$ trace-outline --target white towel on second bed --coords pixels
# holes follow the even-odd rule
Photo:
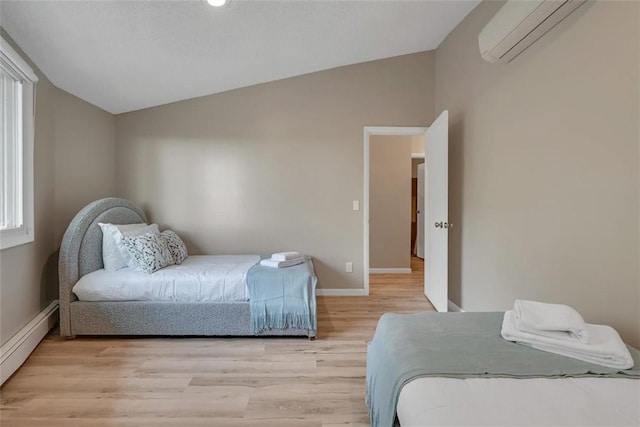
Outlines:
[[[501,335],[504,339],[529,346],[536,349],[553,353],[604,366],[620,369],[628,369],[633,367],[634,363],[629,351],[617,332],[611,327],[604,325],[585,324],[590,336],[590,344],[585,344],[573,339],[561,339],[525,332],[517,329],[514,310],[505,312],[502,326]]]
[[[517,329],[521,331],[533,334],[546,336],[550,338],[565,339],[575,339],[584,344],[588,344],[590,339],[586,322],[578,312],[571,307],[561,304],[553,304],[524,300],[515,300],[514,306],[515,324]]]

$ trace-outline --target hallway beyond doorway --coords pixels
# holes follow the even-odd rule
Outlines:
[[[391,299],[401,297],[397,303],[402,306],[402,302],[406,298],[413,300],[423,299],[426,303],[431,304],[424,294],[424,260],[416,257],[411,257],[411,267],[412,273],[408,274],[370,274],[370,281],[372,295],[375,291],[376,296],[380,296]]]

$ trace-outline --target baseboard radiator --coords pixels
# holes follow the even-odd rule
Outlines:
[[[6,343],[0,347],[0,384],[4,384],[23,364],[41,341],[53,327],[56,323],[58,319],[58,300],[54,300],[32,320],[17,333]]]

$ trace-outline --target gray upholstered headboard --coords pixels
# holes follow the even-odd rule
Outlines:
[[[84,208],[74,217],[65,233],[60,247],[59,264],[59,285],[60,327],[61,335],[66,336],[71,335],[69,312],[69,304],[77,299],[72,292],[72,288],[81,277],[103,267],[102,254],[102,233],[98,223],[128,224],[147,222],[146,216],[139,208],[128,200],[117,198],[105,198],[91,203]]]

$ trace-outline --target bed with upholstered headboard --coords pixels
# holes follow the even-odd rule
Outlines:
[[[250,322],[250,309],[248,301],[217,302],[139,301],[80,301],[73,291],[74,285],[84,276],[103,268],[102,241],[102,232],[98,223],[125,224],[148,223],[145,213],[130,201],[119,198],[105,198],[89,204],[74,217],[64,235],[60,250],[59,271],[60,334],[69,338],[78,335],[155,335],[178,336],[241,336],[262,335],[315,337],[316,330],[291,328],[266,330],[256,334],[251,333]]]

